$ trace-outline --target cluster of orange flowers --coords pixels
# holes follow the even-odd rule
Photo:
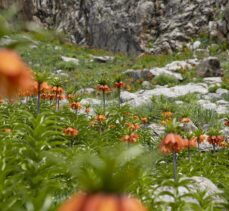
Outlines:
[[[132,133],[129,135],[124,135],[121,139],[122,141],[131,143],[135,143],[139,137],[136,133]]]
[[[167,125],[171,120],[172,116],[172,112],[168,111],[163,112],[161,113],[162,119],[160,123],[163,125]]]
[[[15,52],[11,50],[6,49],[2,49],[1,51],[0,49],[0,96],[12,98],[19,95],[20,92],[23,92],[27,90],[30,90],[33,85],[33,76],[32,72],[29,68]]]
[[[124,87],[126,85],[121,81],[119,82],[115,82],[114,87],[119,89]]]
[[[64,130],[64,134],[68,136],[75,136],[79,134],[77,133],[79,133],[77,129],[69,127],[65,129]]]
[[[148,122],[148,118],[147,117],[143,117],[142,116],[141,121],[143,124],[147,124]]]
[[[224,143],[224,137],[220,135],[216,136],[209,136],[207,139],[208,142],[213,145],[218,145],[219,146],[223,141]]]
[[[171,133],[168,133],[161,142],[159,147],[161,152],[165,154],[168,154],[174,152],[178,153],[179,152],[184,149],[189,148],[196,147],[196,138],[193,138],[190,140],[183,139],[180,135]]]
[[[190,118],[186,117],[182,118],[179,120],[181,123],[188,123],[192,120]]]
[[[93,126],[97,123],[95,122],[101,123],[106,121],[106,116],[101,114],[99,114],[95,116],[89,123],[90,126]]]
[[[140,127],[141,126],[137,123],[126,123],[127,128],[131,130],[132,131],[138,130]]]
[[[111,90],[109,86],[108,85],[104,85],[98,84],[96,88],[98,91],[106,92],[110,92]]]
[[[82,109],[82,106],[80,102],[72,102],[70,105],[71,108],[75,110],[79,110]]]
[[[45,100],[54,100],[56,99],[61,100],[65,99],[64,92],[63,88],[59,87],[48,87],[48,85],[45,89],[41,89],[41,98]]]

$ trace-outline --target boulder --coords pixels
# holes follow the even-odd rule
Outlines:
[[[222,70],[220,65],[220,61],[215,57],[208,57],[200,62],[200,63],[197,67],[197,74],[202,77],[217,77],[222,76]]]

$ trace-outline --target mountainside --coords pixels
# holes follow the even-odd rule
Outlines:
[[[46,27],[64,31],[71,36],[71,40],[76,43],[85,44],[95,47],[103,48],[117,52],[119,51],[130,53],[142,52],[157,53],[169,53],[181,48],[194,37],[201,33],[209,34],[213,37],[216,37],[221,40],[226,38],[229,42],[229,11],[227,7],[229,0],[77,0],[19,0],[1,0],[0,5],[7,8],[12,2],[16,2],[22,5],[23,14],[29,20],[33,19]]]

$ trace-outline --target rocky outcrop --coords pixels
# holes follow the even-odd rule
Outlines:
[[[228,37],[228,16],[226,11],[223,19],[218,22],[218,17],[224,10],[228,0],[134,0],[42,0],[0,0],[0,6],[8,7],[12,2],[19,2],[22,6],[23,14],[29,19],[33,19],[38,22],[49,28],[53,28],[67,32],[70,36],[72,41],[76,43],[87,44],[91,46],[108,49],[114,51],[120,51],[130,53],[142,52],[159,53],[163,52],[169,53],[182,47],[201,31],[217,36],[220,32],[223,37]],[[208,26],[210,22],[211,27]]]

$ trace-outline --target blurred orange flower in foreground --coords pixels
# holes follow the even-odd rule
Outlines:
[[[22,60],[18,54],[11,50],[6,49],[2,49],[1,51],[0,49],[0,96],[7,97],[11,98],[16,96],[21,92],[28,90],[30,90],[32,85],[33,85],[33,77],[32,72],[28,67]]]
[[[170,154],[168,153],[177,152],[175,153],[179,152],[185,148],[185,143],[182,137],[179,135],[171,133],[167,134],[161,142],[159,147],[161,152],[165,154]]]
[[[70,199],[63,203],[63,205],[57,210],[60,211],[146,211],[146,210],[143,206],[138,200],[134,198],[130,198],[127,196],[118,196],[110,194],[105,194],[100,193],[96,194],[89,194],[85,195],[81,194],[77,194]]]

